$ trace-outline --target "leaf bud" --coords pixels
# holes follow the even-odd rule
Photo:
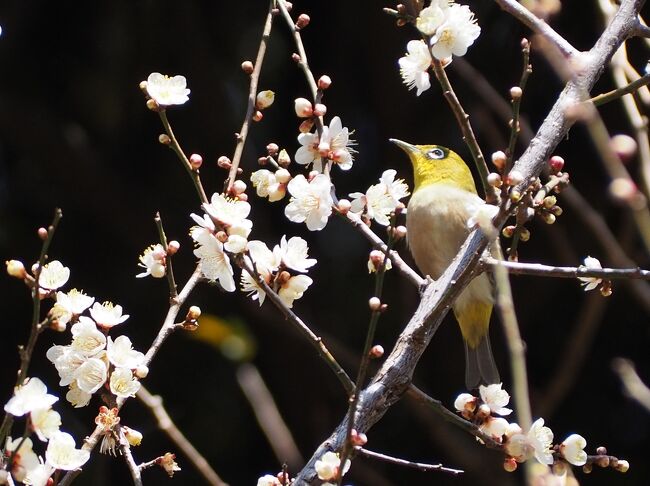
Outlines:
[[[242,61],[241,68],[245,73],[249,75],[253,73],[254,69],[254,66],[252,62],[248,60],[247,60],[243,62]]]

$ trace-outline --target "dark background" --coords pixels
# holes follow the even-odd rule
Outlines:
[[[215,166],[218,155],[231,155],[244,112],[249,82],[238,66],[244,59],[254,59],[268,2],[166,1],[56,2],[24,0],[2,2],[0,17],[0,258],[34,262],[41,247],[35,230],[50,223],[54,207],[62,207],[65,215],[49,254],[71,268],[70,287],[82,288],[92,296],[121,304],[132,317],[116,332],[129,334],[138,350],[147,350],[166,312],[167,289],[165,280],[135,279],[138,254],[158,239],[152,216],[160,210],[169,236],[182,242],[175,264],[177,280],[183,283],[193,268],[189,213],[200,211],[192,185],[173,153],[156,142],[162,128],[156,115],[147,110],[137,84],[153,71],[186,75],[191,93],[189,103],[168,113],[185,152],[203,154],[202,178],[208,192],[220,191],[225,173]],[[586,436],[590,454],[600,445],[632,464],[628,475],[598,469],[588,477],[576,472],[584,484],[648,484],[649,415],[624,395],[610,364],[619,355],[635,362],[642,377],[650,380],[648,302],[641,302],[618,282],[610,299],[583,292],[576,281],[513,276],[512,283],[522,334],[526,341],[534,416],[543,415],[559,441],[574,431]],[[329,74],[334,82],[326,96],[328,119],[337,114],[355,133],[359,152],[351,172],[333,172],[339,195],[366,189],[388,167],[411,182],[409,162],[387,139],[448,145],[470,160],[450,112],[436,85],[418,98],[403,87],[396,63],[409,40],[418,37],[412,28],[399,29],[381,10],[387,2],[295,2],[294,14],[309,12],[313,21],[303,34],[314,75]],[[257,477],[280,468],[234,377],[237,365],[209,344],[178,332],[162,347],[144,384],[165,397],[169,413],[221,476],[232,485],[255,485]],[[202,285],[189,300],[207,312],[244,326],[257,351],[253,358],[306,459],[342,418],[347,400],[338,382],[311,348],[268,303],[260,309],[241,293],[226,294]],[[328,344],[351,374],[355,373],[368,319],[367,303],[375,281],[365,273],[369,245],[359,234],[334,217],[322,232],[314,233],[283,218],[284,202],[271,205],[250,192],[255,227],[251,237],[275,244],[283,234],[304,236],[319,264],[309,273],[316,281],[294,308]],[[348,482],[358,485],[449,484],[518,484],[520,475],[503,473],[501,456],[478,445],[474,439],[406,400],[396,405],[369,434],[369,448],[405,458],[467,469],[461,477],[417,472],[362,459],[355,462]],[[248,176],[271,140],[295,154],[298,122],[293,113],[293,98],[309,95],[303,77],[290,58],[294,48],[283,21],[276,20],[259,87],[276,91],[276,103],[253,128],[241,163]],[[577,125],[556,152],[564,156],[574,184],[600,213],[633,259],[646,269],[649,263],[628,211],[610,201],[605,190],[607,178],[583,128]],[[504,96],[521,73],[520,38],[528,32],[491,2],[470,2],[484,31],[466,57]],[[519,250],[522,261],[577,265],[589,254],[610,265],[613,261],[573,208],[565,207],[565,213],[552,228],[538,222],[531,225],[532,239]],[[451,317],[435,336],[416,373],[415,383],[448,406],[463,389],[462,343]],[[0,278],[1,339],[0,403],[9,399],[18,363],[16,346],[27,339],[31,309],[28,290],[5,275]],[[91,431],[99,402],[77,411],[66,402],[54,368],[43,356],[52,343],[69,343],[70,336],[46,332],[40,338],[29,375],[41,377],[61,399],[55,407],[63,416],[63,427],[79,440]],[[451,64],[450,75],[486,154],[505,147],[508,130]],[[394,271],[388,275],[384,300],[391,307],[380,322],[377,339],[388,351],[417,304],[417,291]],[[562,86],[540,55],[532,53],[533,70],[521,108],[534,129],[539,126]],[[579,49],[589,49],[603,27],[594,3],[572,0],[551,24]],[[174,449],[138,400],[127,402],[121,421],[145,433],[143,445],[133,451],[139,463]],[[128,484],[130,480],[123,460],[94,454],[77,484]],[[200,484],[200,478],[180,454],[181,472],[171,481],[158,469],[143,473],[147,483]],[[511,389],[502,330],[496,318],[492,327],[492,341],[506,389]],[[616,103],[601,110],[612,133],[631,132],[620,106]],[[596,319],[591,331],[576,337],[574,331],[589,311]],[[637,41],[630,43],[640,70],[648,51]],[[568,370],[567,356],[586,355],[574,371]],[[594,93],[612,88],[606,73]],[[558,392],[560,381],[568,379],[566,393]],[[21,421],[14,427],[14,436],[21,433]],[[636,176],[636,160],[628,168]]]

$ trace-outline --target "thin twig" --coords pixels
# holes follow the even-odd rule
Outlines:
[[[600,106],[623,97],[625,95],[634,93],[642,87],[650,84],[650,73],[647,73],[638,79],[626,85],[602,94],[593,97],[588,101],[592,103],[596,106]]]
[[[159,212],[157,212],[154,219],[159,235],[160,242],[165,252],[167,253],[165,265],[166,269],[166,273],[170,294],[171,301],[177,298],[177,287],[173,271],[171,256],[168,251],[169,246],[163,225],[161,217]]]
[[[273,12],[275,1],[270,0],[269,7],[264,26],[255,62],[253,71],[250,77],[250,85],[248,97],[248,102],[246,114],[240,130],[237,136],[237,142],[232,160],[232,164],[226,181],[225,194],[230,194],[234,183],[237,177],[237,171],[239,167],[251,122],[256,109],[256,99],[259,79],[271,31],[274,16]]]
[[[135,396],[152,412],[156,419],[159,429],[163,431],[193,465],[196,469],[203,477],[207,483],[213,486],[228,486],[219,476],[204,457],[180,431],[171,418],[164,407],[162,398],[158,395],[153,395],[142,385]],[[147,466],[140,465],[141,470]]]
[[[622,382],[626,394],[640,404],[650,413],[650,390],[641,379],[637,373],[635,368],[632,362],[626,359],[618,358],[611,363],[614,370],[618,375]]]
[[[463,135],[463,138],[472,156],[480,178],[486,197],[487,203],[492,203],[496,201],[496,196],[494,192],[494,188],[487,182],[487,178],[489,171],[482,152],[474,134],[472,127],[469,121],[469,116],[464,110],[453,89],[441,61],[434,58],[432,61],[434,72],[443,90],[443,94],[445,98],[450,106]]]
[[[30,334],[26,345],[19,348],[20,366],[17,379],[15,383],[15,387],[21,386],[26,379],[34,348],[42,328],[39,323],[40,319],[41,298],[39,281],[42,269],[48,257],[47,253],[59,223],[62,217],[62,209],[56,208],[54,214],[52,221],[47,230],[47,235],[43,242],[39,256],[37,268],[34,273],[34,280],[32,284],[32,317]],[[0,444],[4,444],[6,438],[10,431],[13,424],[13,415],[7,412],[0,427]]]
[[[236,369],[236,376],[239,384],[254,412],[258,422],[279,462],[286,462],[293,469],[299,467],[304,461],[288,427],[281,415],[270,391],[266,385],[257,367],[251,363],[243,363]]]
[[[515,146],[519,135],[521,131],[520,122],[520,109],[523,91],[527,83],[528,78],[532,70],[530,62],[530,44],[527,39],[522,39],[522,49],[523,67],[520,79],[519,86],[520,91],[518,95],[511,97],[512,117],[510,120],[510,137],[508,147],[506,151],[506,163],[504,175],[509,173],[513,163]],[[503,186],[505,190],[506,185]]]
[[[410,461],[398,458],[369,450],[361,447],[356,447],[355,450],[359,455],[369,458],[376,459],[389,463],[404,467],[413,468],[425,472],[437,471],[449,473],[453,475],[458,475],[464,473],[464,471],[459,469],[454,469],[446,467],[441,464],[429,464]]]
[[[130,445],[125,437],[123,432],[120,427],[118,431],[119,439],[119,444],[120,450],[130,472],[132,477],[133,482],[135,486],[142,486],[143,482],[141,476],[141,470],[135,462],[131,452]]]
[[[545,38],[554,43],[557,48],[564,56],[568,58],[578,54],[578,51],[565,39],[553,29],[543,20],[539,18],[515,0],[494,0],[504,11],[509,13],[533,31],[541,35]]]

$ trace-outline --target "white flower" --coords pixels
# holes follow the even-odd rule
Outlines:
[[[85,356],[90,357],[95,355],[105,348],[106,344],[106,335],[97,329],[95,322],[91,319],[85,316],[81,316],[78,323],[74,324],[71,329],[73,337],[71,349],[79,352]]]
[[[499,207],[491,204],[479,204],[476,208],[472,215],[467,221],[467,225],[470,229],[478,226],[485,235],[490,238],[494,238],[498,235],[498,231],[493,225],[492,221],[499,211]]]
[[[332,208],[333,200],[331,194],[331,182],[328,176],[321,174],[317,174],[309,183],[303,175],[299,175],[292,179],[288,184],[288,190],[292,197],[290,202],[285,209],[285,214],[290,221],[300,223],[305,222],[309,231],[315,231],[323,229],[326,225],[328,219],[332,212]]]
[[[500,417],[494,417],[488,416],[484,422],[479,426],[479,430],[488,435],[492,437],[496,442],[501,442],[502,438],[506,433],[508,425],[508,422],[504,419]]]
[[[199,265],[204,276],[209,280],[218,282],[224,290],[231,292],[235,290],[235,285],[233,277],[233,270],[229,258],[224,252],[223,244],[212,234],[203,228],[197,227],[193,227],[191,231],[191,236],[199,246],[194,251],[194,255],[199,258]]]
[[[66,399],[70,403],[76,408],[80,408],[86,406],[90,401],[92,394],[79,389],[75,380],[70,385],[69,390],[66,395]]]
[[[87,462],[90,456],[90,451],[75,448],[76,445],[74,439],[71,435],[64,432],[60,432],[52,437],[49,442],[45,454],[47,463],[57,469],[66,470],[70,471],[79,468]]]
[[[279,290],[278,294],[282,301],[290,308],[293,306],[293,301],[301,298],[306,290],[313,282],[311,278],[305,275],[298,275],[296,276],[292,276]]]
[[[55,315],[60,323],[66,324],[71,320],[73,316],[77,316],[81,314],[94,303],[95,299],[76,289],[73,289],[66,293],[59,291],[56,295],[56,303],[53,307],[51,313]]]
[[[504,407],[509,403],[510,397],[506,390],[502,390],[502,383],[485,386],[480,384],[479,388],[479,392],[482,400],[490,409],[492,413],[504,416],[509,415],[512,411],[511,409]]]
[[[473,14],[467,5],[452,4],[449,8],[444,23],[437,28],[435,34],[431,39],[431,53],[437,60],[443,60],[453,55],[458,56],[462,56],[466,54],[467,50],[479,36],[481,29],[477,24]]]
[[[320,459],[316,461],[314,467],[318,475],[319,479],[327,481],[336,478],[341,461],[338,453],[328,451],[322,455]],[[343,475],[347,472],[351,464],[349,458],[343,470]]]
[[[395,179],[397,172],[393,169],[389,169],[384,171],[379,179],[381,183],[385,185],[387,194],[392,197],[396,206],[400,200],[409,195],[409,191],[408,186],[403,179]]]
[[[32,440],[28,437],[24,439],[20,437],[13,440],[9,436],[6,441],[5,454],[10,455],[15,452],[11,473],[16,481],[23,482],[26,476],[26,474],[34,469],[40,464],[37,455],[32,451],[33,445]]]
[[[309,268],[316,264],[318,260],[308,258],[308,246],[306,241],[300,237],[296,236],[292,237],[287,241],[286,236],[283,235],[279,246],[275,245],[273,252],[278,260],[281,260],[285,266],[298,272],[307,272]]]
[[[110,328],[123,322],[129,318],[129,315],[122,315],[122,307],[119,305],[114,305],[111,301],[106,301],[100,305],[97,301],[94,303],[90,310],[91,316],[99,326],[106,328]]]
[[[320,141],[320,139],[317,133],[300,133],[298,136],[298,142],[302,145],[297,151],[294,158],[296,163],[303,165],[307,165],[311,163],[317,164],[320,166],[321,156],[318,148]],[[321,170],[317,171],[321,173]]]
[[[540,418],[533,423],[529,432],[525,435],[521,433],[512,435],[506,443],[506,452],[518,462],[523,462],[534,456],[540,463],[550,465],[554,463],[551,447],[553,439],[553,433],[550,428],[544,426],[544,420]]]
[[[447,0],[438,1],[434,0],[429,7],[427,7],[421,10],[419,16],[416,20],[416,27],[425,35],[432,36],[436,30],[445,20],[447,11],[449,10],[449,4]]]
[[[407,47],[407,55],[399,59],[400,73],[409,90],[417,88],[416,96],[429,89],[431,85],[428,71],[432,61],[430,52],[425,42],[421,40],[413,40],[408,42]]]
[[[220,194],[216,193],[211,196],[211,202],[202,204],[204,211],[216,221],[223,226],[228,235],[236,234],[243,237],[248,237],[252,228],[252,221],[246,219],[250,212],[250,204],[246,201],[230,199]]]
[[[110,362],[116,367],[122,367],[130,369],[135,369],[139,366],[144,363],[145,355],[142,353],[133,349],[131,341],[127,336],[123,335],[116,338],[114,342],[109,335],[107,346],[107,355]]]
[[[142,433],[136,430],[126,426],[122,425],[121,430],[124,434],[125,437],[130,445],[134,447],[140,445],[142,441],[143,437]]]
[[[275,95],[274,91],[269,90],[265,90],[258,93],[256,97],[256,108],[260,110],[266,109],[272,105],[274,101]]]
[[[281,486],[281,484],[279,480],[278,480],[276,476],[270,475],[267,474],[259,478],[257,482],[257,486]]]
[[[130,369],[121,367],[115,369],[112,373],[110,379],[110,389],[112,393],[121,398],[133,397],[140,388],[141,384],[133,375],[132,371]]]
[[[24,480],[24,484],[32,486],[46,486],[49,479],[55,470],[53,467],[48,464],[40,463],[35,467],[28,471]]]
[[[231,253],[236,254],[243,253],[246,249],[247,243],[247,239],[239,235],[232,234],[234,235],[229,236],[227,241],[223,245],[225,250]]]
[[[4,407],[5,412],[9,413],[16,417],[25,415],[27,413],[39,408],[49,407],[58,400],[58,397],[47,393],[46,385],[37,377],[27,378],[23,385],[14,388],[14,395],[7,403]]]
[[[68,385],[75,380],[75,372],[86,360],[86,356],[81,352],[73,350],[71,346],[65,346],[55,345],[48,349],[46,356],[55,366],[59,374],[60,378],[59,386],[64,386]]]
[[[560,452],[565,459],[571,464],[577,466],[583,466],[587,460],[587,454],[584,450],[587,443],[585,438],[577,434],[570,434],[560,445]]]
[[[61,418],[59,413],[49,408],[38,408],[40,409],[33,410],[30,415],[30,420],[33,428],[40,440],[45,442],[53,436],[57,432],[58,432],[61,425]]]
[[[461,393],[456,399],[454,403],[455,409],[460,412],[467,411],[473,411],[476,407],[477,398],[468,393]]]
[[[323,139],[327,140],[329,146],[329,150],[326,157],[335,163],[343,170],[349,170],[353,164],[353,154],[355,151],[350,147],[356,143],[349,138],[350,133],[347,127],[343,127],[340,117],[336,116],[332,119],[327,129],[323,134]]]
[[[261,169],[252,173],[250,179],[256,189],[257,195],[261,197],[268,197],[270,202],[274,202],[282,199],[286,193],[286,184],[280,183],[277,179],[274,173],[266,169]]]
[[[378,250],[372,250],[369,255],[369,258],[367,264],[368,269],[368,273],[375,273],[380,269],[383,264],[384,267],[384,271],[388,271],[392,269],[392,263],[390,259],[386,259],[384,253]]]
[[[590,291],[598,287],[602,283],[602,279],[597,277],[578,277],[584,287],[584,291]],[[584,259],[584,264],[579,267],[581,269],[602,269],[601,262],[597,259],[589,256]]]
[[[145,269],[145,271],[136,275],[136,278],[142,278],[150,275],[155,278],[161,278],[165,276],[166,272],[166,252],[160,243],[150,246],[144,250],[143,254],[139,256],[140,263],[137,265]]]
[[[206,214],[200,216],[193,213],[189,215],[199,226],[199,227],[204,229],[211,233],[216,233],[216,228],[211,218]]]
[[[63,266],[59,260],[54,260],[43,266],[39,278],[39,286],[44,289],[51,290],[55,290],[63,286],[68,281],[70,274],[69,268]]]
[[[107,365],[104,360],[93,357],[84,362],[81,366],[78,367],[74,374],[78,388],[87,393],[92,394],[96,392],[106,381],[108,372]]]
[[[365,194],[357,192],[348,195],[352,198],[350,211],[357,213],[365,212],[369,219],[373,219],[381,225],[388,226],[390,223],[389,215],[395,210],[396,205],[392,197],[387,194],[385,185],[381,183],[370,186]]]
[[[248,256],[246,256],[247,263],[254,267],[263,279],[268,283],[271,281],[271,273],[277,270],[280,264],[280,258],[268,248],[266,244],[261,241],[253,240],[248,243]],[[254,300],[259,300],[260,307],[263,304],[266,294],[255,278],[246,271],[243,271],[241,275],[241,290],[249,295]]]
[[[159,106],[179,105],[184,104],[188,99],[190,91],[187,87],[186,77],[179,75],[171,77],[155,72],[149,75],[147,80],[146,89],[149,96],[157,102]]]

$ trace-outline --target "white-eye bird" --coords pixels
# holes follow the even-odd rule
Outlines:
[[[390,140],[408,154],[414,170],[414,191],[408,204],[406,221],[409,247],[418,267],[424,274],[436,279],[444,272],[458,252],[469,233],[468,220],[485,201],[478,196],[471,172],[461,157],[450,149],[437,145],[414,145],[395,139]],[[453,304],[454,315],[459,324],[465,345],[466,366],[465,381],[468,389],[476,388],[481,384],[500,383],[499,375],[492,354],[489,340],[488,329],[494,300],[492,284],[487,274],[482,274],[472,280]]]

